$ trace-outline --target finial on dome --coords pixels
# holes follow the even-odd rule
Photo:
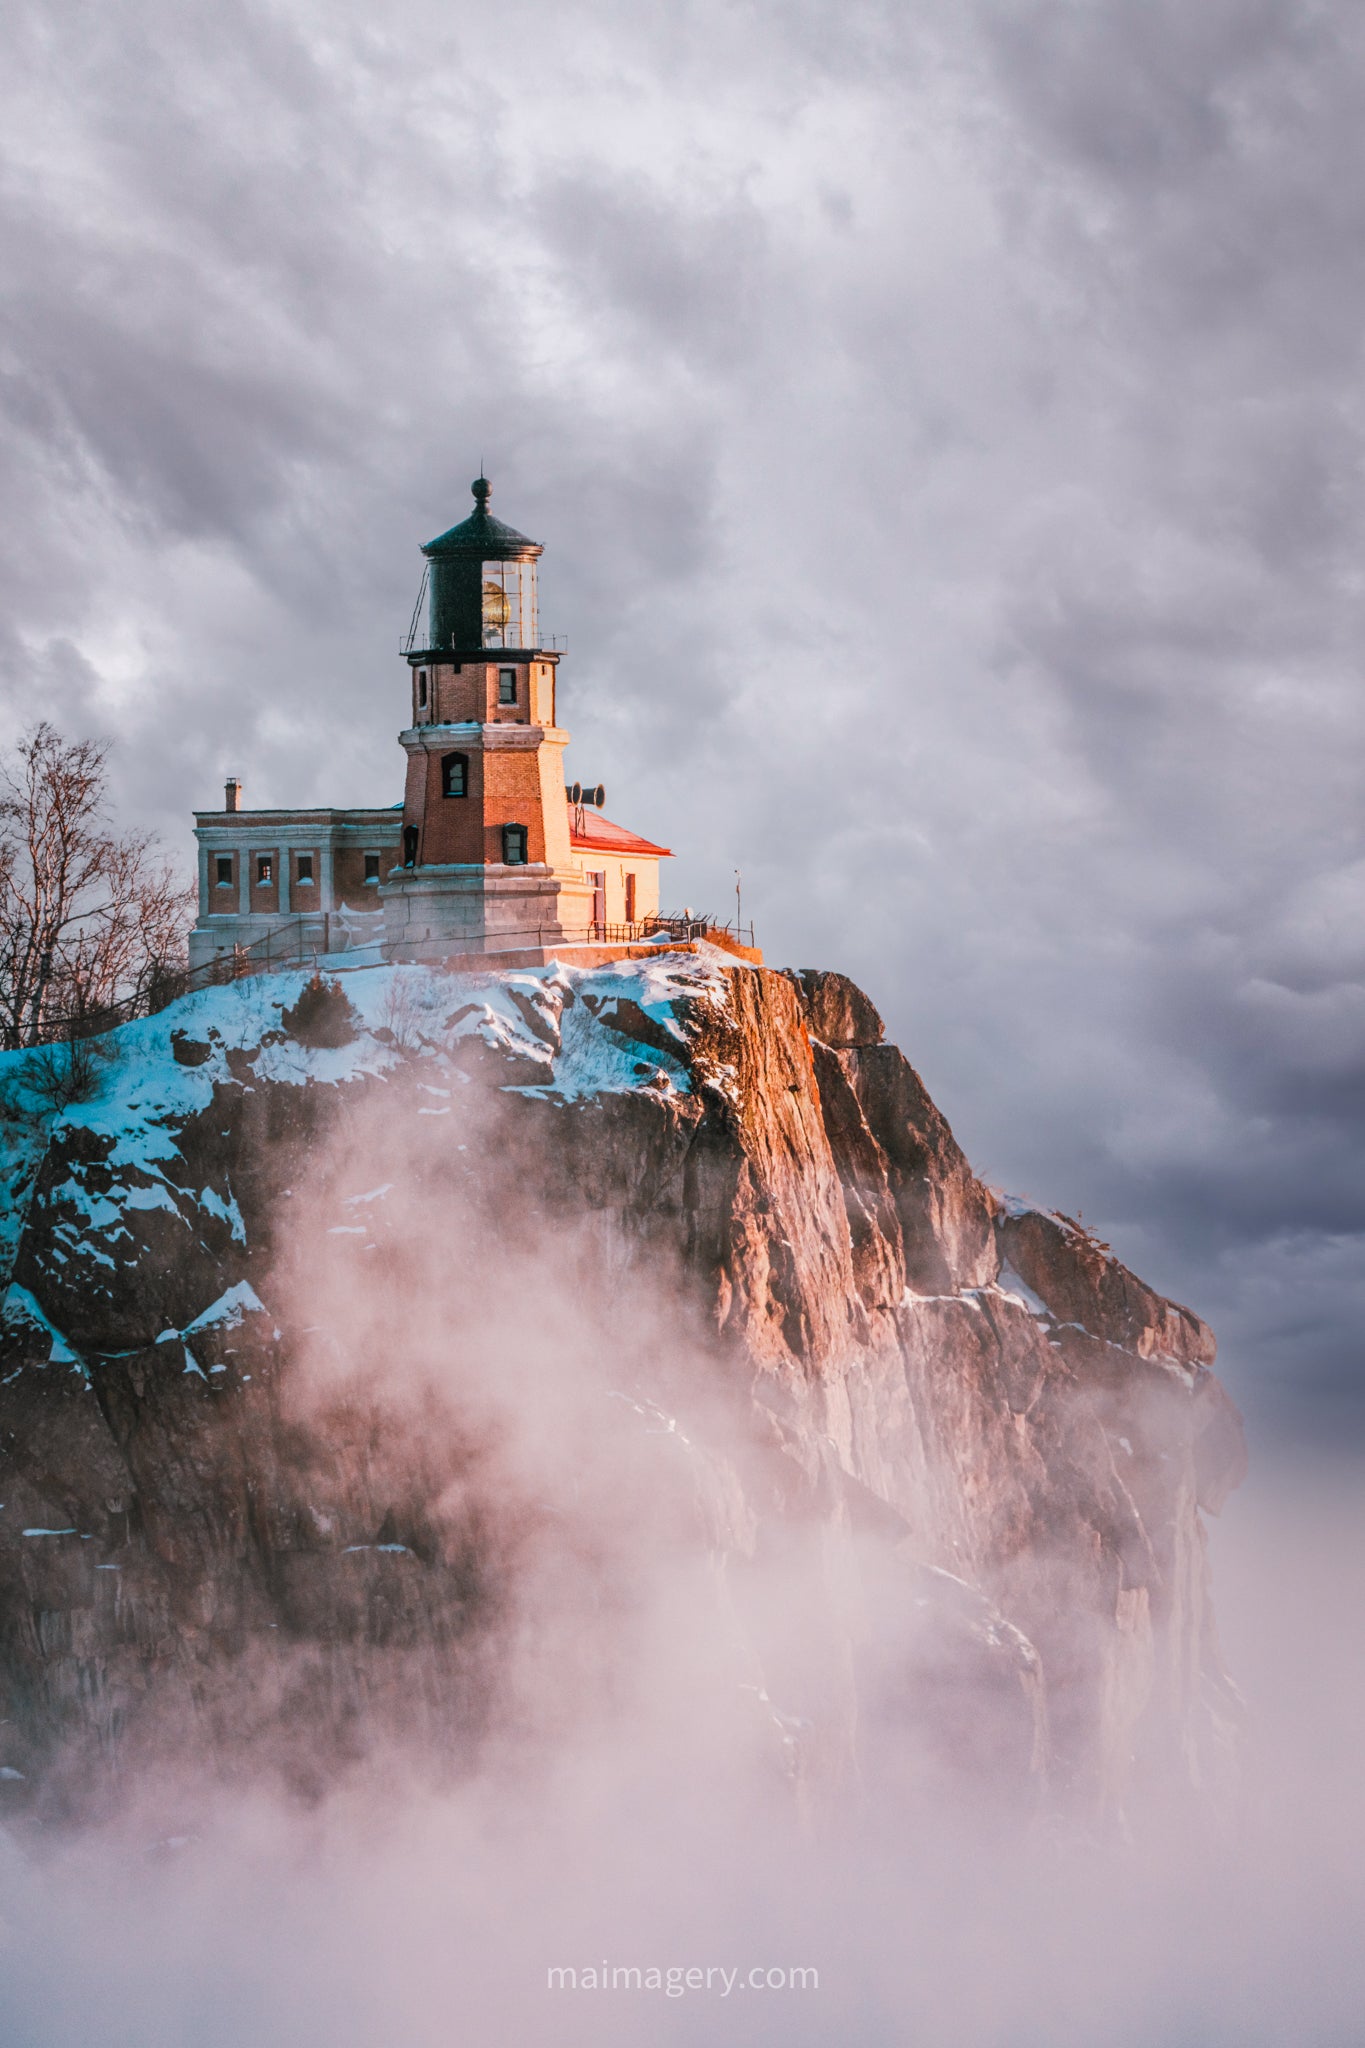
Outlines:
[[[471,487],[472,493],[480,509],[486,509],[487,502],[491,494],[491,483],[481,474],[473,483]]]

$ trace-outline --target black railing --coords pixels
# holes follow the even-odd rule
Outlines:
[[[647,919],[641,929],[645,937],[664,935],[681,940],[707,939],[717,937],[728,938],[751,949],[757,949],[752,924],[720,923],[710,915],[688,912],[673,915],[657,915]]]
[[[192,968],[166,969],[154,975],[145,989],[111,1003],[85,1006],[76,1011],[41,1016],[35,1042],[67,1041],[98,1036],[136,1018],[157,1013],[185,995],[203,988],[225,984],[246,976],[319,961],[320,951],[299,926],[274,928],[251,945],[239,944]]]
[[[567,653],[567,636],[552,634],[542,634],[537,636],[532,647],[528,649],[505,647],[500,644],[483,647],[479,652],[494,660],[499,653],[534,653],[540,650]],[[409,635],[399,643],[399,653],[406,657],[417,651],[431,654],[440,659],[444,650],[430,648],[424,644],[428,636],[426,627],[419,630],[415,625]]]
[[[298,924],[273,928],[249,946],[239,943],[192,968],[165,970],[153,976],[145,989],[112,1003],[88,1006],[76,1012],[42,1016],[34,1042],[68,1041],[98,1036],[138,1017],[155,1014],[187,994],[257,974],[310,965],[319,970],[328,963],[334,913],[322,913],[320,933]],[[591,922],[576,934],[560,926],[527,928],[498,933],[504,952],[566,944],[684,944],[708,939],[729,940],[754,949],[753,925],[718,924],[709,916],[693,914],[656,915],[631,923]],[[338,929],[348,937],[353,936],[350,922],[338,916]],[[496,962],[496,951],[481,956]]]

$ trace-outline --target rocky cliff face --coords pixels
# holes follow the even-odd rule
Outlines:
[[[0,1407],[0,1765],[13,1798],[73,1799],[151,1754],[269,1755],[300,1784],[321,1783],[381,1733],[469,1760],[522,1710],[528,1639],[569,1690],[603,1610],[631,1611],[642,1565],[684,1550],[724,1576],[701,1685],[756,1702],[773,1763],[809,1791],[960,1780],[1114,1819],[1148,1783],[1214,1792],[1227,1780],[1237,1709],[1214,1638],[1200,1509],[1217,1510],[1243,1471],[1241,1424],[1211,1370],[1214,1339],[1198,1318],[1152,1293],[1076,1223],[1004,1201],[980,1183],[867,998],[839,976],[743,967],[705,950],[610,968],[456,977],[422,968],[368,968],[345,977],[345,1001],[311,1012],[296,974],[206,992],[110,1036],[84,1102],[56,1110],[50,1059],[10,1054],[0,1074],[8,1182]],[[565,1626],[566,1602],[591,1583],[593,1624]]]

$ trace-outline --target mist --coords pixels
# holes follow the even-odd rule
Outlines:
[[[0,2033],[27,2048],[118,2044],[443,2044],[453,2040],[1055,2043],[1348,2041],[1359,2025],[1362,1792],[1355,1718],[1365,1672],[1353,1622],[1362,1586],[1358,1468],[1265,1457],[1214,1528],[1215,1588],[1228,1651],[1249,1700],[1241,1782],[1232,1801],[1153,1786],[1115,1822],[1036,1776],[995,1672],[945,1652],[888,1543],[796,1503],[778,1543],[755,1532],[774,1466],[730,1357],[708,1340],[667,1267],[590,1217],[571,1228],[526,1184],[519,1141],[493,1095],[422,1088],[427,1116],[395,1117],[391,1101],[360,1100],[292,1190],[269,1299],[303,1346],[280,1395],[299,1430],[391,1507],[379,1538],[393,1552],[471,1559],[461,1625],[416,1645],[245,1652],[227,1698],[186,1713],[173,1692],[84,1810],[13,1822],[2,1839]],[[335,1545],[366,1540],[330,1523],[324,1458],[312,1512]],[[905,1674],[931,1681],[932,1704],[917,1713]],[[358,1688],[355,1718],[335,1711],[346,1687]],[[765,1390],[774,1417],[792,1394]]]
[[[399,791],[405,629],[427,539],[460,517],[482,466],[499,514],[543,543],[545,623],[571,644],[560,674],[573,777],[607,784],[611,814],[673,846],[672,901],[729,911],[737,873],[769,962],[844,968],[868,989],[987,1180],[1093,1221],[1127,1263],[1217,1326],[1223,1376],[1250,1420],[1251,1477],[1209,1529],[1219,1630],[1246,1703],[1240,1790],[1193,1814],[1158,1793],[1102,1830],[1031,1769],[1019,1686],[935,1666],[935,1713],[906,1717],[896,1682],[928,1656],[898,1555],[822,1515],[814,1460],[785,1547],[759,1550],[749,1520],[795,1396],[764,1382],[768,1426],[642,1250],[462,1202],[450,1158],[497,1156],[500,1133],[431,1096],[441,1166],[417,1145],[376,1204],[386,1134],[361,1122],[301,1186],[271,1308],[309,1335],[290,1394],[295,1419],[395,1513],[354,1537],[366,1601],[410,1627],[413,1543],[468,1589],[456,1636],[363,1659],[244,1651],[239,1687],[190,1711],[172,1688],[119,1770],[41,1821],[0,1781],[0,2035],[29,2047],[484,2041],[1355,2042],[1360,2031],[1362,1312],[1361,337],[1365,36],[1341,0],[974,0],[967,6],[530,4],[513,17],[422,0],[51,7],[17,0],[0,87],[5,304],[0,329],[0,739],[43,717],[112,740],[119,813],[191,865],[190,810],[241,773],[250,804],[390,803]],[[815,1968],[819,1989],[549,1990],[548,1970]]]
[[[806,1826],[735,1730],[683,1728],[661,1700],[688,1659],[686,1602],[665,1601],[642,1696],[637,1669],[629,1721],[573,1713],[550,1747],[527,1734],[456,1788],[407,1756],[370,1756],[348,1785],[307,1810],[263,1795],[248,1770],[233,1788],[191,1779],[138,1787],[118,1825],[57,1842],[7,1842],[0,1886],[5,1931],[0,2009],[7,2039],[41,2048],[110,2044],[432,2043],[518,2035],[548,2042],[904,2040],[1005,2044],[1350,2041],[1358,2034],[1361,1800],[1356,1705],[1360,1696],[1358,1474],[1263,1476],[1256,1532],[1231,1524],[1217,1548],[1224,1611],[1253,1707],[1245,1802],[1231,1840],[1205,1841],[1187,1827],[1145,1828],[1141,1845],[1085,1842],[1052,1827],[989,1824],[968,1804],[919,1805],[912,1828],[862,1806],[838,1822]],[[814,1970],[818,1989],[686,1989],[550,1990],[551,1970],[596,1971],[709,1971]]]

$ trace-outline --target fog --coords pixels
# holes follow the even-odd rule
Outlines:
[[[1254,1706],[1245,1808],[1232,1841],[1212,1844],[1176,1827],[1133,1844],[1084,1842],[1044,1826],[1020,1834],[948,1805],[902,1828],[863,1810],[814,1834],[732,1744],[680,1730],[656,1697],[611,1727],[574,1724],[526,1771],[513,1750],[456,1790],[407,1759],[373,1758],[348,1787],[307,1812],[263,1797],[248,1779],[229,1792],[193,1783],[147,1785],[114,1828],[60,1842],[4,1845],[3,2037],[36,2048],[115,2044],[433,2044],[466,2039],[901,2043],[1326,2043],[1359,2038],[1361,1830],[1358,1474],[1285,1471],[1261,1479],[1256,1517],[1234,1514],[1217,1547],[1224,1620]],[[815,1969],[819,1988],[668,1991],[548,1989],[551,1968],[598,1969]]]
[[[571,1225],[528,1194],[515,1137],[476,1088],[455,1089],[404,1122],[388,1101],[359,1104],[295,1190],[268,1297],[299,1358],[281,1393],[287,1418],[323,1447],[313,1501],[331,1544],[375,1539],[343,1524],[360,1483],[396,1502],[390,1539],[445,1557],[473,1545],[466,1627],[380,1651],[252,1644],[232,1670],[228,1694],[191,1719],[176,1705],[137,1733],[111,1803],[107,1782],[59,1820],[14,1819],[0,1839],[0,2038],[30,2047],[341,2048],[477,2040],[1069,2044],[1346,2042],[1358,2034],[1365,1789],[1357,1762],[1365,1563],[1356,1465],[1265,1456],[1214,1529],[1216,1590],[1228,1651],[1250,1701],[1241,1790],[1229,1806],[1153,1783],[1117,1818],[1038,1780],[992,1732],[999,1688],[961,1667],[949,1714],[903,1695],[927,1628],[883,1544],[795,1504],[755,1542],[775,1481],[737,1362],[703,1341],[663,1263],[588,1216]],[[356,1673],[366,1706],[339,1747],[333,1706]]]
[[[1251,1418],[1252,1476],[1213,1532],[1217,1606],[1250,1712],[1245,1797],[1231,1839],[1149,1811],[1126,1842],[946,1787],[910,1741],[903,1785],[795,1784],[736,1627],[709,1540],[733,1507],[730,1466],[681,1499],[619,1393],[656,1368],[695,1405],[702,1439],[734,1449],[736,1416],[664,1306],[585,1324],[573,1267],[521,1268],[492,1325],[485,1294],[433,1295],[401,1337],[300,1224],[335,1297],[293,1311],[341,1334],[309,1356],[314,1416],[379,1399],[394,1461],[477,1445],[447,1503],[450,1525],[496,1492],[498,1615],[467,1681],[479,1741],[456,1757],[378,1740],[324,1793],[263,1742],[243,1684],[244,1756],[173,1727],[98,1824],[3,1837],[0,2035],[26,2045],[486,2041],[1352,2042],[1360,2036],[1360,1469],[1332,1447],[1361,1437],[1361,583],[1362,19],[1341,0],[974,0],[966,6],[527,4],[514,16],[424,0],[13,5],[0,80],[0,233],[7,283],[0,335],[0,737],[40,717],[114,738],[120,812],[190,860],[189,809],[242,773],[252,805],[393,801],[418,545],[462,515],[482,462],[500,515],[544,543],[544,618],[571,642],[561,677],[573,776],[606,783],[611,815],[676,847],[672,900],[728,911],[737,869],[770,961],[844,968],[866,986],[985,1178],[1096,1223],[1126,1263],[1219,1328],[1226,1379]],[[818,1992],[549,1993],[546,1970],[610,1964],[818,1967]],[[773,1569],[764,1608],[799,1670],[810,1554]]]

